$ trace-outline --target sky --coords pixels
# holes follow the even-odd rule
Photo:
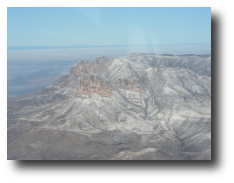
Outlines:
[[[81,45],[149,45],[172,44],[211,44],[211,8],[154,8],[152,7],[146,8],[77,8],[73,7],[69,8],[61,8],[57,7],[53,8],[27,7],[11,7],[7,9],[7,42],[8,46],[60,46],[65,47]]]
[[[54,8],[36,7],[7,7],[7,65],[8,97],[12,97],[22,93],[28,92],[48,86],[62,75],[69,73],[70,68],[80,60],[89,60],[98,56],[115,57],[123,56],[133,52],[163,54],[211,54],[211,8],[155,8],[151,7],[147,8],[98,8],[77,8],[73,7],[69,8],[59,7]]]

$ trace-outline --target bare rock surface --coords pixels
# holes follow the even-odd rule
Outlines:
[[[207,55],[179,55],[181,56],[134,53],[125,56],[116,58],[98,57],[89,61],[80,61],[71,68],[69,75],[62,76],[51,85],[43,89],[9,99],[7,104],[8,112],[8,159],[31,160],[207,160],[211,159],[211,57]]]

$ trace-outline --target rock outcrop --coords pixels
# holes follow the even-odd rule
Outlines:
[[[182,160],[211,159],[211,56],[187,55],[176,56],[133,53],[125,56],[116,58],[98,57],[89,61],[81,61],[71,68],[69,75],[63,76],[48,87],[31,93],[18,96],[8,100],[8,130],[8,159],[16,159],[23,160],[27,159],[44,160],[91,160],[95,159],[116,160],[136,159],[141,160]]]
[[[102,79],[97,77],[98,76],[91,75],[88,75],[84,76],[80,79],[78,91],[78,96],[87,96],[91,97],[91,93],[95,93],[99,94],[103,97],[110,97],[111,95],[110,91],[111,87],[111,83],[110,82],[106,82]]]

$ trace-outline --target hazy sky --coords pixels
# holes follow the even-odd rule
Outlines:
[[[8,46],[64,46],[83,45],[126,44],[130,45],[173,44],[211,44],[211,8],[72,8],[36,8],[7,8],[7,37]]]
[[[211,54],[211,8],[7,8],[7,43],[8,49],[7,54],[8,68],[7,66],[8,86],[8,97],[12,97],[19,94],[28,92],[48,86],[60,76],[69,73],[70,68],[80,60],[89,60],[98,56],[115,57],[122,56],[134,52],[162,54]]]

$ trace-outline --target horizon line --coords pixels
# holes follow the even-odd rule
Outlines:
[[[136,45],[130,44],[105,44],[87,45],[79,45],[61,46],[7,46],[7,50],[29,50],[46,49],[62,49],[79,48],[90,48],[113,47],[123,47],[140,46],[174,46],[197,45],[211,45],[211,43],[207,43],[209,44],[134,44]]]

